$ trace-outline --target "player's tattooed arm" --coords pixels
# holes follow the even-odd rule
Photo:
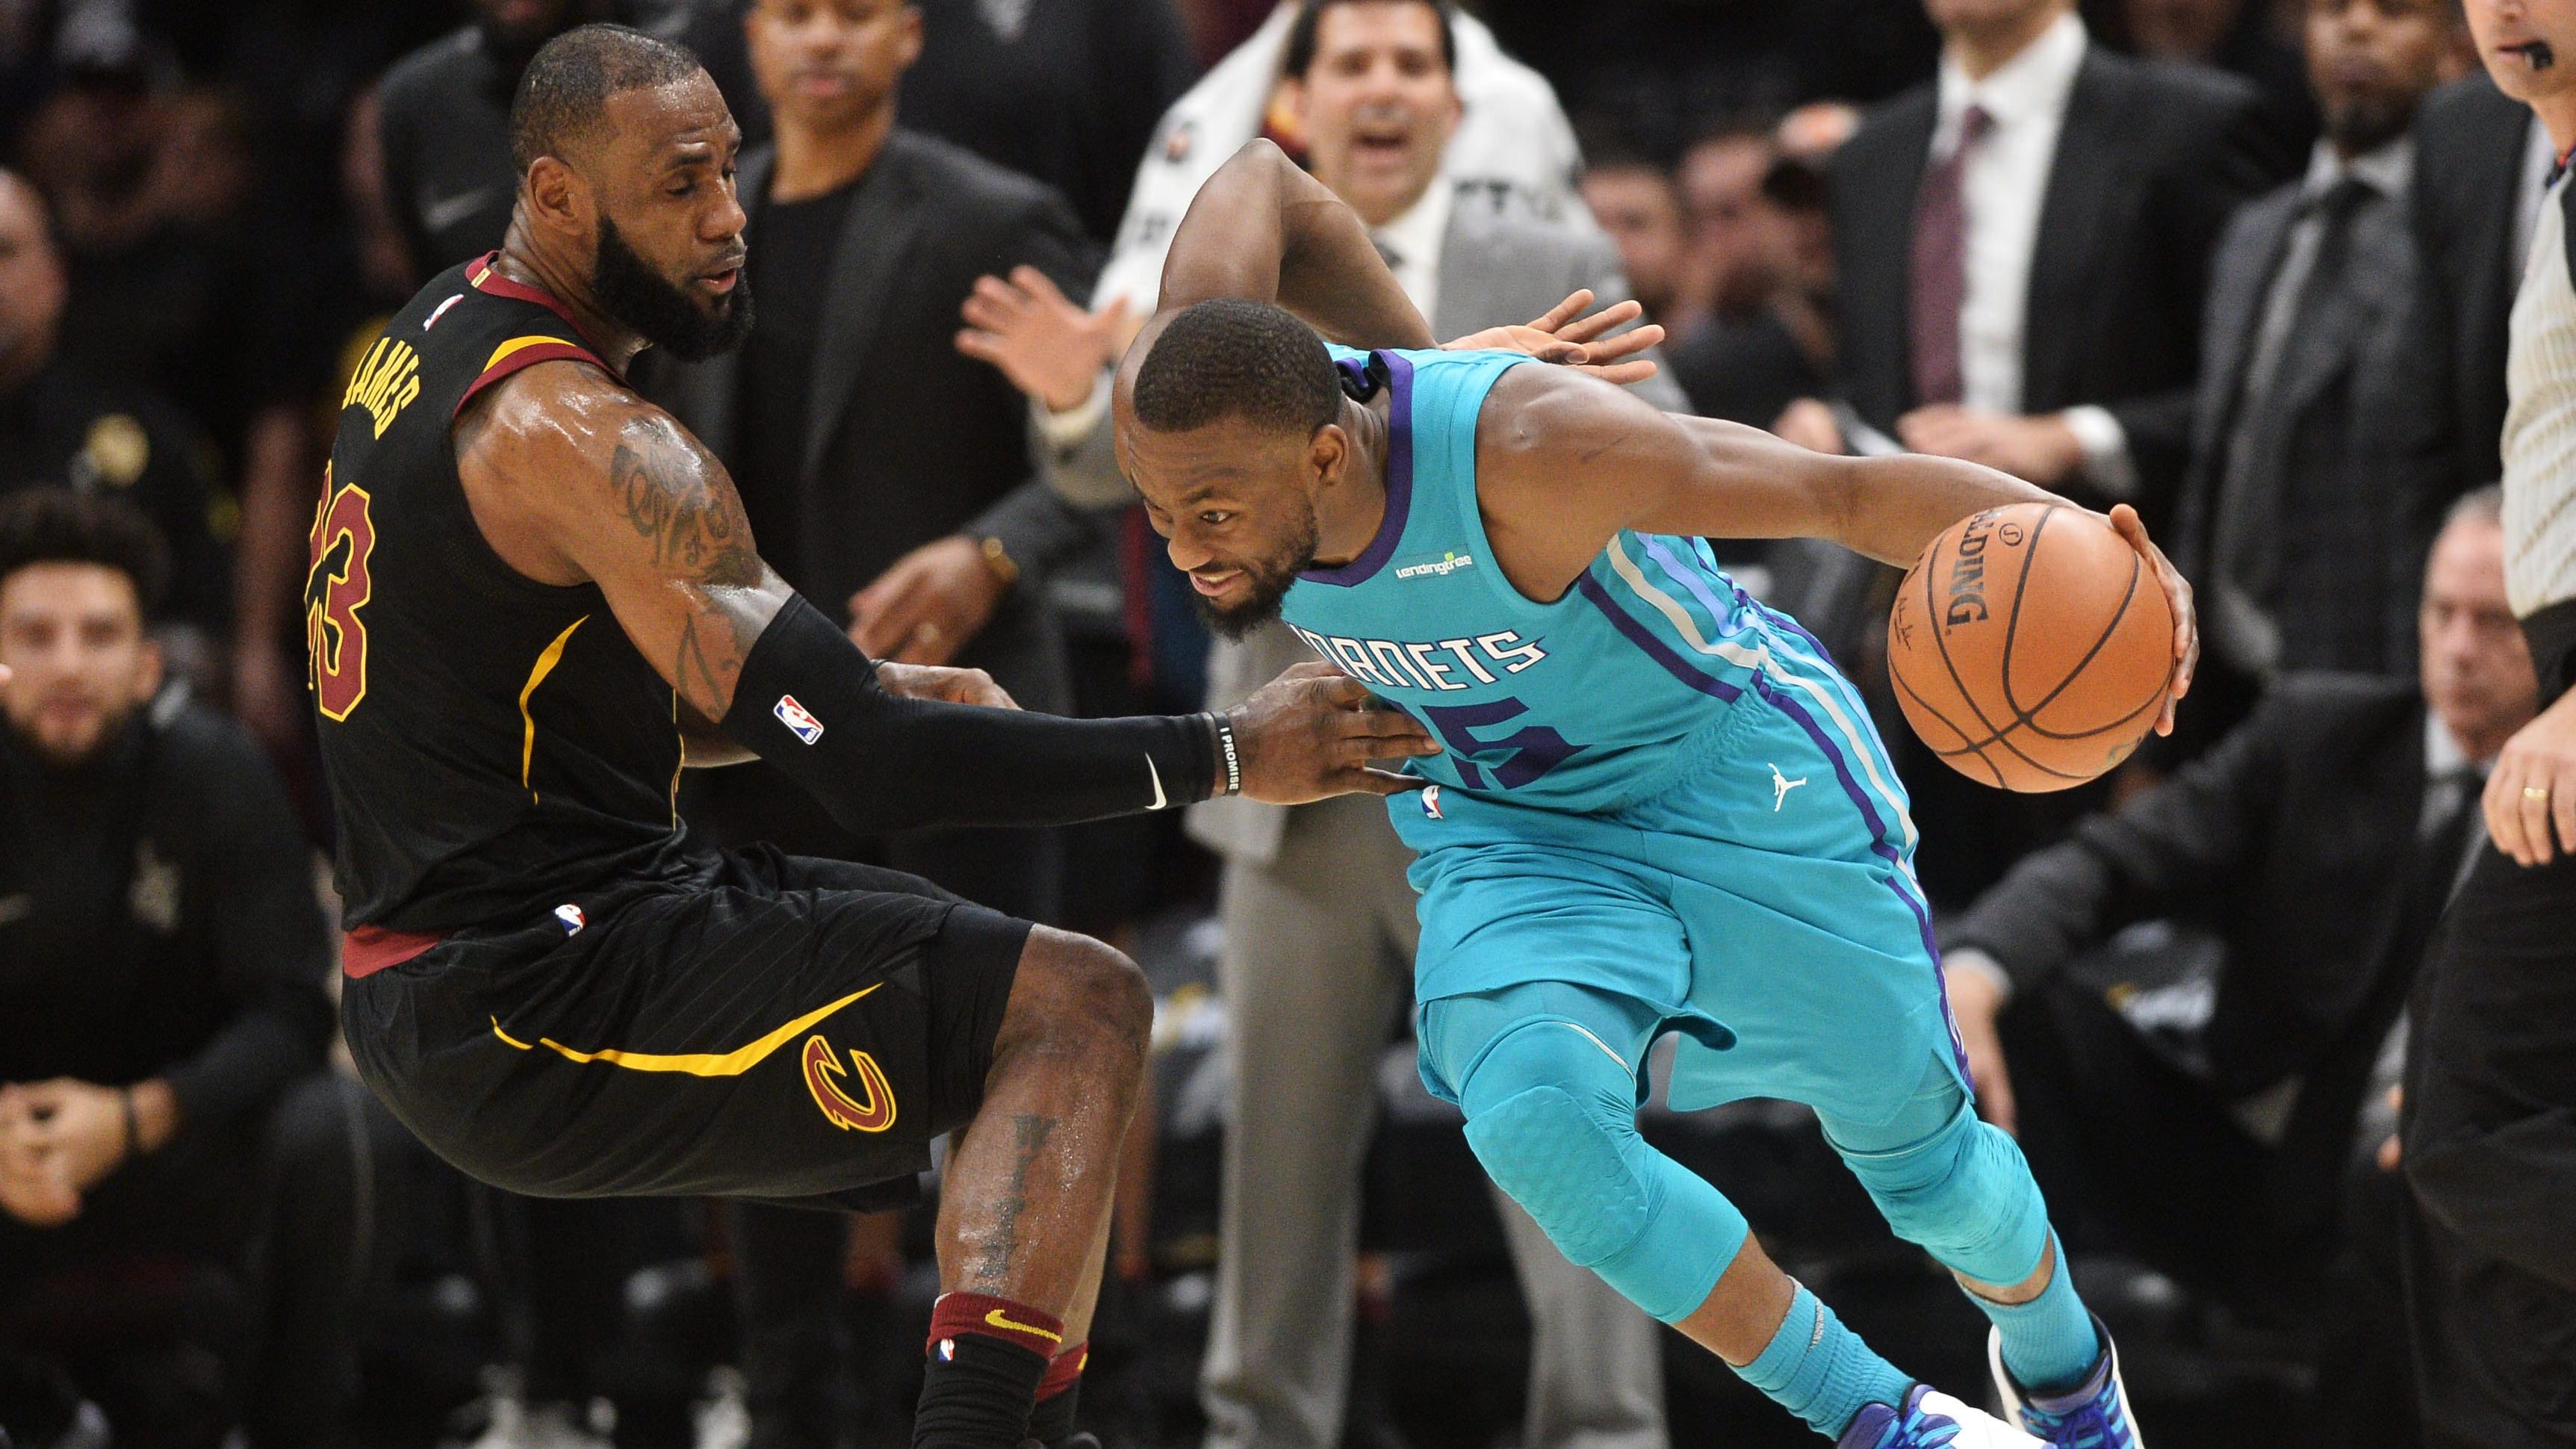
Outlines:
[[[506,562],[540,583],[596,582],[638,651],[675,687],[683,725],[706,725],[704,756],[692,748],[693,764],[730,759],[711,723],[727,716],[744,659],[793,591],[760,558],[738,495],[723,466],[667,414],[587,363],[539,363],[495,387],[460,417],[456,433],[459,470],[476,522]]]

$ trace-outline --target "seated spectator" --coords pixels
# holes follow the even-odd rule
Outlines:
[[[66,1351],[64,1318],[111,1314],[101,1289],[131,1263],[214,1271],[233,1285],[253,1330],[243,1338],[198,1345],[242,1369],[225,1388],[256,1446],[321,1443],[351,1388],[348,1356],[366,1207],[387,1197],[355,1174],[376,1123],[355,1084],[327,1073],[329,944],[307,852],[274,772],[238,726],[161,688],[160,656],[144,625],[166,577],[165,553],[144,519],[121,504],[45,489],[0,507],[0,696],[8,726],[0,738],[0,1352]],[[106,1408],[121,1442],[153,1444],[150,1391],[107,1373],[88,1389]]]
[[[1768,158],[1740,225],[1746,236],[1738,287],[1758,290],[1751,308],[1714,317],[1670,351],[1674,376],[1701,415],[1767,428],[1794,401],[1822,390],[1831,376],[1834,352],[1834,244],[1823,165],[1855,118],[1840,109],[1810,108],[1790,116],[1764,153]],[[1792,150],[1791,137],[1812,149]]]
[[[1689,236],[1689,258],[1672,318],[1666,324],[1677,338],[1686,338],[1708,324],[1747,318],[1761,309],[1776,278],[1776,245],[1769,217],[1761,205],[1761,184],[1777,153],[1768,118],[1753,118],[1721,126],[1695,140],[1683,153],[1676,175],[1683,198]]]
[[[2209,739],[2243,716],[2243,698],[2274,672],[2328,669],[2406,675],[2413,664],[2413,590],[2429,533],[2390,526],[2392,519],[2439,521],[2412,496],[2427,484],[2406,446],[2414,416],[2432,404],[2411,372],[2416,259],[2409,220],[2416,151],[2407,131],[2420,101],[2457,67],[2465,29],[2453,0],[2308,0],[2307,59],[2326,122],[2304,177],[2245,206],[2230,223],[2217,249],[2201,348],[2203,364],[2174,558],[2198,586],[2207,653],[2196,714]]]
[[[146,513],[169,541],[173,560],[170,615],[212,639],[229,634],[230,595],[226,559],[209,530],[208,508],[213,499],[202,440],[181,413],[145,390],[101,383],[59,352],[67,280],[41,195],[14,173],[0,172],[0,496],[43,484],[128,499]]]
[[[1619,249],[1621,263],[1637,300],[1644,306],[1647,320],[1667,324],[1677,307],[1688,240],[1679,190],[1671,174],[1640,154],[1594,150],[1579,187],[1585,204]]]
[[[2484,834],[2477,800],[2483,767],[2535,710],[2535,673],[2505,596],[2499,490],[2491,487],[2462,498],[2433,546],[2419,612],[2420,682],[2347,674],[2289,674],[2273,685],[2251,717],[2210,751],[2114,812],[2085,819],[2067,840],[2027,857],[1943,932],[1949,991],[1985,1115],[2017,1133],[2075,1252],[2116,1248],[2187,1284],[2256,1288],[2246,1301],[2297,1305],[2334,1246],[2336,1202],[2371,1075],[2442,907]],[[2207,1023],[2188,1054],[2163,1053],[2102,994],[2067,979],[2067,964],[2131,924],[2164,917],[2214,930],[2226,949]]]

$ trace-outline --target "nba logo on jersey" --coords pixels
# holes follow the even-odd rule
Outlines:
[[[563,926],[568,936],[578,934],[586,924],[586,916],[578,904],[566,903],[555,908],[553,914]]]
[[[824,727],[791,695],[782,695],[774,707],[774,715],[806,745],[813,745],[824,731]]]
[[[1423,811],[1428,818],[1435,820],[1445,819],[1440,802],[1440,785],[1434,784],[1425,787],[1422,791],[1420,798]]]

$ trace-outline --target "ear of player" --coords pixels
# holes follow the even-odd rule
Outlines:
[[[1386,796],[1422,787],[1424,780],[1372,764],[1436,754],[1441,748],[1415,718],[1375,698],[1365,685],[1320,662],[1295,666],[1229,712],[1241,748],[1244,795],[1271,803],[1304,803],[1353,790]]]

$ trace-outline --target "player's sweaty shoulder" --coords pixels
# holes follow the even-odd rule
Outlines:
[[[457,418],[454,434],[459,476],[477,524],[503,559],[538,582],[565,584],[583,582],[588,575],[577,560],[585,537],[620,517],[620,466],[645,450],[702,451],[668,414],[597,366],[579,360],[538,363],[502,380],[473,399]]]
[[[1661,414],[1608,383],[1565,368],[1532,362],[1501,373],[1479,408],[1476,445],[1478,501],[1497,548],[1530,553],[1529,573],[1571,579],[1607,542],[1633,510],[1630,495],[1637,484],[1636,455],[1653,444],[1649,435],[1669,426]]]

